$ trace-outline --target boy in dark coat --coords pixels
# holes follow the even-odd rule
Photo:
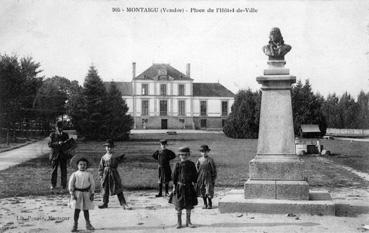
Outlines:
[[[56,125],[56,130],[50,134],[49,139],[48,145],[51,149],[51,152],[49,158],[52,167],[51,182],[51,190],[54,190],[56,186],[57,180],[57,173],[58,167],[60,167],[61,173],[61,185],[63,189],[66,189],[67,183],[67,164],[68,156],[66,152],[65,151],[64,152],[62,147],[63,143],[69,139],[69,137],[67,133],[63,132],[63,123],[59,120]]]
[[[186,209],[186,227],[194,227],[191,222],[191,210],[194,206],[198,204],[196,192],[194,186],[197,180],[197,171],[194,163],[189,160],[190,153],[190,149],[187,147],[180,148],[178,153],[181,161],[176,163],[173,174],[174,192],[173,199],[173,203],[177,212],[177,228],[182,228],[182,218],[181,220],[182,213],[182,209]]]
[[[152,156],[154,159],[158,161],[158,173],[159,181],[158,179],[159,189],[159,193],[155,196],[158,197],[162,197],[162,186],[164,182],[165,188],[165,195],[168,196],[169,183],[171,179],[171,175],[170,160],[174,159],[176,157],[173,151],[170,150],[166,148],[167,144],[167,140],[161,140],[160,142],[161,150],[157,150]]]
[[[109,195],[117,195],[121,206],[125,209],[130,209],[127,204],[125,198],[123,194],[123,188],[120,176],[118,170],[117,172],[118,165],[122,162],[124,158],[124,154],[119,156],[113,155],[114,141],[110,139],[104,144],[107,153],[102,157],[99,166],[98,171],[101,182],[101,186],[103,199],[103,204],[98,206],[100,208],[107,208],[109,200]]]

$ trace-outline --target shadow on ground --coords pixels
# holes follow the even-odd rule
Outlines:
[[[221,227],[228,228],[235,228],[256,227],[266,227],[287,226],[294,226],[311,227],[320,225],[321,224],[311,222],[291,223],[275,222],[271,222],[269,223],[216,223],[207,225],[203,225],[195,224],[196,228],[212,227],[223,228]],[[158,226],[147,226],[138,225],[138,226],[123,227],[101,228],[97,229],[99,230],[120,231],[130,231],[141,230],[168,229],[172,228],[175,229],[176,225]]]
[[[335,206],[335,215],[339,217],[356,217],[359,215],[364,214],[368,214],[369,212],[369,206],[357,205],[352,205],[344,203],[336,203]]]

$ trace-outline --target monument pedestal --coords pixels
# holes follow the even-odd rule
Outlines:
[[[295,147],[291,98],[291,84],[296,83],[296,77],[289,75],[289,69],[284,68],[285,60],[273,60],[268,62],[269,68],[264,70],[264,76],[257,77],[256,81],[262,85],[262,95],[257,152],[256,157],[249,164],[249,180],[245,183],[243,196],[240,192],[236,192],[220,200],[219,205],[219,209],[221,213],[230,212],[252,212],[275,213],[301,213],[334,215],[334,205],[328,193],[324,192],[316,194],[309,192],[309,187],[307,179],[303,173],[303,161],[296,156]],[[318,196],[327,200],[313,200]]]
[[[259,198],[251,199],[244,199],[244,190],[232,190],[223,198],[219,202],[218,206],[220,213],[254,213],[277,214],[286,214],[290,213],[299,214],[322,215],[335,215],[335,206],[328,192],[322,191],[309,191],[309,200],[291,200],[269,199],[263,199]]]

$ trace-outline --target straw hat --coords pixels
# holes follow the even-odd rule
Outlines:
[[[92,165],[92,161],[88,156],[81,154],[77,154],[71,158],[70,162],[70,166],[75,169],[79,168],[78,167],[78,162],[81,160],[86,160],[87,162],[87,167],[90,167]]]

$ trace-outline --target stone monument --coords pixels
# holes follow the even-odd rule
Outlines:
[[[262,95],[257,153],[254,159],[249,162],[249,178],[245,183],[243,192],[235,190],[218,202],[220,212],[251,212],[274,213],[306,213],[313,214],[334,215],[335,209],[332,201],[328,192],[323,191],[317,192],[309,192],[309,187],[307,179],[304,175],[303,161],[296,155],[295,148],[293,121],[291,98],[291,84],[296,83],[296,77],[289,74],[289,69],[285,68],[285,63],[284,56],[291,50],[291,46],[284,43],[282,35],[279,28],[273,28],[270,33],[268,45],[263,47],[263,51],[268,57],[268,66],[264,71],[264,75],[256,78],[257,82],[261,85]]]

